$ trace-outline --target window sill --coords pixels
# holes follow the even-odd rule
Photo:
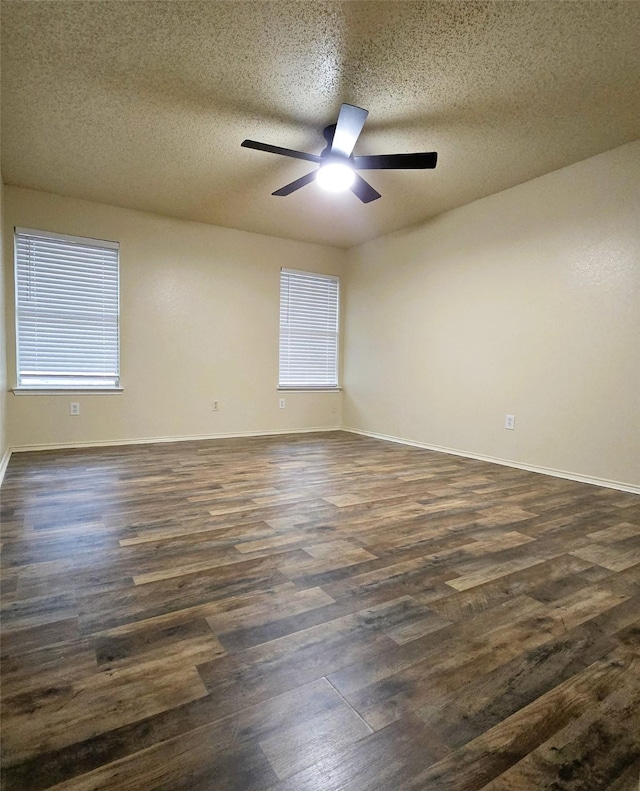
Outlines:
[[[41,388],[16,387],[11,390],[14,395],[65,395],[65,396],[77,394],[78,395],[120,395],[123,391],[123,387],[113,388]]]
[[[291,386],[292,387],[279,386],[277,388],[277,392],[316,392],[314,393],[323,392],[330,393],[339,392],[343,391],[341,387],[305,387],[297,386],[299,387]]]

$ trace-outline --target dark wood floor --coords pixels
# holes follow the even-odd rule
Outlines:
[[[634,495],[342,433],[332,433],[13,455],[2,489],[2,554],[3,788],[7,791],[71,790],[402,791],[530,791],[637,791],[640,762],[640,498]]]

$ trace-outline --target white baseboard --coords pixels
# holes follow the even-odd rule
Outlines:
[[[12,449],[7,448],[0,462],[0,485],[2,484],[7,467],[12,453]]]
[[[571,472],[517,462],[508,460],[415,441],[388,435],[346,427],[342,427],[343,431],[369,437],[442,453],[469,458],[536,473],[619,490],[636,494],[640,494],[640,486],[611,480],[576,474]]]
[[[327,427],[297,428],[292,429],[270,430],[210,434],[198,435],[168,436],[112,440],[102,440],[79,442],[45,444],[18,446],[10,449],[9,454],[14,453],[52,450],[75,449],[145,444],[151,444],[235,438],[267,436],[338,431],[342,428],[338,426],[331,426]]]

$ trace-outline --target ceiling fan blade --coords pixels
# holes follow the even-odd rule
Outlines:
[[[353,193],[364,203],[368,203],[381,197],[380,193],[379,193],[359,175],[355,173],[355,179],[350,188]]]
[[[309,161],[314,162],[320,162],[320,156],[276,146],[247,139],[245,139],[241,144],[241,146],[253,149]]]
[[[435,152],[425,152],[421,153],[397,154],[383,155],[361,156],[352,157],[351,162],[354,168],[360,169],[432,169],[436,167],[438,154]]]
[[[275,196],[286,196],[299,189],[314,180],[317,172],[317,169],[288,184],[271,194]]]
[[[331,147],[331,152],[342,156],[349,157],[361,132],[368,115],[368,111],[352,105],[346,104],[342,104],[339,114]]]

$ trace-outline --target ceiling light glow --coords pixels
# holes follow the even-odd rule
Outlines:
[[[347,190],[353,183],[355,176],[354,172],[348,165],[340,163],[324,164],[318,171],[316,177],[316,181],[323,189],[333,192],[339,192]]]

